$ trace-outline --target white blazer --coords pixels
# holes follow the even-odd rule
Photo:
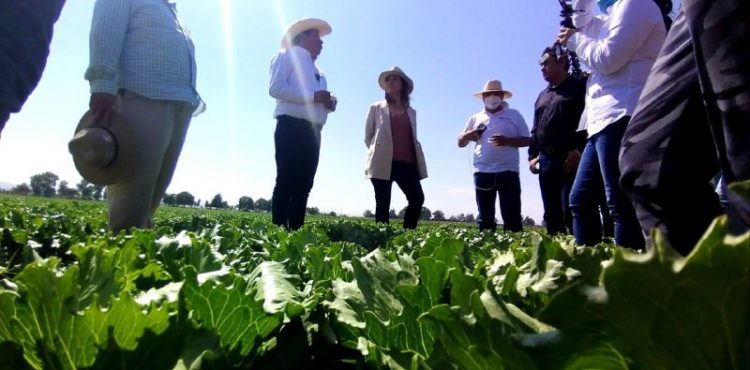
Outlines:
[[[375,103],[371,105],[368,114],[365,127],[365,144],[368,148],[368,154],[365,167],[365,177],[386,180],[390,179],[393,156],[393,141],[391,127],[390,114],[387,102],[383,100]],[[417,136],[416,112],[413,108],[409,107],[407,112],[411,123],[413,137],[417,168],[420,180],[428,177],[424,154]]]

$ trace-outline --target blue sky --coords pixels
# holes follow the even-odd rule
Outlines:
[[[369,104],[382,98],[383,93],[377,84],[378,73],[397,64],[414,80],[413,105],[417,111],[418,135],[424,149],[430,177],[423,181],[427,207],[448,214],[476,213],[472,179],[470,147],[459,149],[455,141],[470,115],[482,109],[482,102],[472,96],[489,79],[499,79],[515,96],[509,100],[511,107],[519,110],[531,128],[535,98],[545,86],[537,62],[541,50],[553,41],[559,27],[559,6],[556,0],[388,0],[368,1],[318,0],[178,0],[178,9],[185,24],[190,28],[197,50],[198,88],[209,109],[193,121],[169,192],[189,191],[204,201],[219,192],[233,205],[241,195],[270,198],[275,180],[273,99],[268,96],[268,65],[288,24],[304,16],[323,18],[333,26],[333,33],[324,38],[325,46],[317,63],[327,74],[329,89],[339,97],[338,111],[330,115],[323,132],[320,163],[309,205],[328,211],[356,215],[374,207],[373,189],[363,175],[365,155],[364,122]],[[55,30],[51,54],[42,80],[20,113],[11,117],[0,140],[0,183],[26,183],[31,175],[50,170],[73,185],[80,180],[66,146],[81,115],[87,109],[89,90],[83,75],[88,63],[88,35],[94,0],[68,0]],[[521,151],[522,212],[540,222],[543,211],[537,178],[528,172],[525,149]],[[407,202],[395,185],[391,208],[401,209]]]

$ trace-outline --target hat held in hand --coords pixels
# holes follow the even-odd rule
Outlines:
[[[98,185],[110,185],[120,180],[130,174],[133,168],[135,145],[134,136],[131,128],[121,114],[115,111],[109,125],[98,125],[90,111],[84,114],[76,128],[74,136],[67,145],[73,157],[74,163],[78,171],[85,180]]]

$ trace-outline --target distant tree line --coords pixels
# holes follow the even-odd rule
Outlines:
[[[75,187],[71,187],[67,181],[59,179],[57,175],[49,171],[31,176],[29,183],[23,183],[15,186],[8,192],[21,195],[31,195],[45,197],[57,197],[88,200],[102,200],[106,199],[105,187],[92,184],[82,179]],[[190,192],[184,191],[183,192],[166,194],[163,199],[164,205],[183,207],[200,207],[216,209],[235,209],[241,211],[272,212],[272,199],[259,198],[255,200],[249,196],[240,197],[237,205],[229,205],[219,192],[210,201],[206,200],[201,205],[201,199],[196,199]],[[420,216],[421,220],[473,223],[477,221],[472,213],[447,216],[440,210],[433,211],[423,206]],[[391,208],[389,214],[391,219],[403,219],[406,211],[406,206],[398,212]],[[307,207],[307,215],[322,215],[321,211],[316,207]],[[534,220],[526,215],[523,220],[524,226],[535,226]],[[374,214],[371,210],[367,210],[362,214],[366,218],[374,218]],[[325,215],[336,216],[336,212],[330,212]]]

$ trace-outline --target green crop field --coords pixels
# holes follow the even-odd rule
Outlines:
[[[688,259],[679,256],[657,236],[655,249],[642,255],[603,244],[593,248],[576,246],[570,237],[550,238],[539,232],[480,234],[473,225],[426,223],[414,231],[403,231],[398,225],[382,226],[365,219],[315,217],[300,231],[290,233],[271,225],[268,214],[164,208],[157,213],[155,229],[116,235],[106,232],[106,211],[104,203],[0,196],[0,369],[482,369],[750,369],[750,234],[730,237],[726,219],[718,218]]]

